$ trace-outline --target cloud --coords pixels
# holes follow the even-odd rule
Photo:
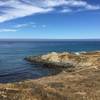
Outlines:
[[[66,6],[83,6],[87,4],[87,2],[80,0],[44,0],[44,3],[46,7],[50,7],[61,6],[61,5]]]
[[[64,6],[69,9],[70,8],[71,10],[71,7],[82,7],[87,10],[96,10],[100,9],[100,5],[94,5],[90,4],[84,0],[44,0],[43,5],[44,3],[43,7],[51,7]],[[67,12],[67,11],[66,10],[66,12]]]
[[[19,24],[14,27],[16,28],[22,28],[28,26],[28,24]]]
[[[75,10],[71,8],[77,7],[79,9],[81,8],[85,10],[96,10],[100,9],[100,5],[97,5],[91,4],[84,0],[85,1],[81,0],[0,0],[0,23],[3,22],[11,20],[18,18],[24,17],[39,13],[47,13],[51,11],[58,11],[57,7],[61,7],[61,12],[65,12],[63,13],[67,12],[66,13],[74,11]],[[64,8],[62,7],[66,7],[66,9]]]
[[[47,26],[46,25],[42,25],[42,28],[46,28]]]
[[[32,24],[32,28],[36,28],[38,26],[34,24],[33,26]]]
[[[66,8],[64,8],[59,12],[64,13],[72,12],[72,9]]]
[[[14,19],[23,17],[38,13],[44,13],[48,12],[52,10],[52,8],[48,8],[46,9],[36,6],[34,6],[30,4],[31,5],[24,3],[20,2],[22,1],[16,0],[14,1],[12,0],[8,1],[2,2],[4,1],[0,2],[1,3],[2,3],[1,7],[0,8],[10,7],[7,9],[1,9],[0,12],[4,13],[0,16],[0,22],[2,22]]]
[[[85,8],[88,10],[99,10],[100,8],[100,6],[98,4],[97,6],[91,5],[87,5]]]
[[[30,22],[26,23],[17,24],[12,28],[18,29],[22,28],[31,27],[36,28],[36,26],[37,26],[35,22]]]
[[[14,29],[0,29],[0,32],[16,32],[18,30]]]
[[[14,26],[11,28],[2,28],[0,29],[0,33],[5,32],[16,32],[22,29],[23,28],[29,27],[34,28],[38,27],[37,26],[34,22],[29,22],[31,23],[26,23],[18,24]],[[41,26],[44,27],[46,26]]]
[[[48,26],[44,24],[40,25],[42,24],[37,24],[34,22],[29,22],[27,23],[15,24],[17,25],[13,26],[13,29],[17,29],[15,30],[20,29],[29,27],[32,28],[39,28],[37,27],[46,28]]]

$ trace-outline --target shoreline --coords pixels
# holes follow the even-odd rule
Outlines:
[[[45,77],[33,80],[28,80],[19,82],[3,84],[0,84],[0,99],[3,100],[29,100],[27,99],[32,100],[89,100],[91,99],[96,100],[100,100],[100,61],[100,51],[94,51],[96,52],[92,52],[76,54],[64,53],[51,53],[39,56],[35,56],[37,57],[41,60],[40,58],[42,57],[42,60],[45,59],[45,61],[52,61],[53,63],[59,61],[63,60],[61,61],[71,60],[71,63],[74,62],[75,64],[74,67],[71,67],[71,69],[67,67],[62,68],[62,67],[60,66],[59,68],[56,64],[56,69],[57,69],[61,68],[62,69],[61,72],[56,75],[50,76]],[[38,62],[31,61],[31,63],[45,63],[42,61],[40,62],[36,61]],[[62,54],[63,54],[64,59],[60,59],[61,56],[62,58]],[[47,66],[49,69],[50,67],[49,65],[49,67]],[[79,65],[75,66],[77,64]],[[33,55],[32,57],[34,58]]]

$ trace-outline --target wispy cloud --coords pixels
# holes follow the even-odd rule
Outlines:
[[[33,27],[31,28],[36,28],[38,26],[35,24],[31,26]]]
[[[46,25],[42,25],[42,28],[46,28],[47,26]]]
[[[5,32],[16,32],[23,29],[24,28],[31,27],[29,28],[34,28],[38,27],[36,23],[32,22],[28,22],[30,23],[23,23],[17,24],[14,26],[11,27],[13,28],[0,28],[0,33]],[[46,25],[41,25],[41,27],[46,27]]]
[[[76,7],[79,9],[81,8],[85,10],[96,10],[100,9],[100,5],[95,5],[91,4],[84,0],[85,1],[81,0],[1,0],[0,3],[0,22],[3,22],[18,18],[19,18],[32,15],[38,13],[47,13],[51,11],[58,11],[57,7],[62,7],[61,11],[62,10],[61,12],[68,13],[68,12],[72,12],[74,9],[71,8]],[[63,7],[66,7],[66,9],[64,8]],[[17,26],[20,27],[22,26]]]
[[[22,0],[14,0],[16,1],[12,0],[8,0],[10,1],[0,1],[0,2],[2,5],[0,7],[1,11],[0,9],[0,12],[2,12],[2,15],[0,17],[0,22],[2,22],[14,19],[27,16],[38,13],[44,13],[48,12],[52,10],[52,8],[48,8],[46,9],[36,6],[37,5],[33,6],[33,5],[22,2],[20,1]],[[8,9],[3,9],[6,7],[8,7]]]
[[[30,24],[18,24],[14,27],[17,28],[21,28],[26,27]]]
[[[27,22],[29,23],[25,23],[17,24],[12,28],[16,30],[19,29],[19,30],[25,28],[37,28],[41,27],[42,28],[46,28],[48,26],[45,24],[38,24],[34,22]]]
[[[35,22],[27,22],[29,23],[24,23],[16,24],[13,28],[17,29],[24,28],[31,27],[35,28],[37,26]]]
[[[95,5],[88,5],[84,7],[88,10],[99,10],[100,8],[100,6],[99,5],[93,6]]]
[[[64,13],[72,12],[73,10],[68,8],[64,8],[59,12]]]
[[[16,32],[18,30],[14,29],[0,29],[0,32]]]

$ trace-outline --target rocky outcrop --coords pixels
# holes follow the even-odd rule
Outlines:
[[[92,66],[99,66],[100,60],[100,52],[98,51],[94,52],[80,52],[80,53],[78,52],[74,53],[70,53],[66,52],[60,53],[52,52],[45,55],[37,56],[33,57],[35,56],[32,56],[25,58],[26,60],[31,62],[34,63],[38,63],[44,65],[48,67],[64,68],[74,68],[78,69]]]

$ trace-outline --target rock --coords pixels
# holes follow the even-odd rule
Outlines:
[[[100,52],[98,51],[94,52],[89,52],[85,53],[87,52],[83,53],[84,52],[77,53],[79,52],[73,53],[64,52],[60,53],[52,52],[44,55],[38,56],[31,56],[26,58],[27,61],[34,63],[36,63],[44,65],[48,67],[52,67],[63,68],[70,68],[68,67],[73,68],[80,68],[92,66],[92,65],[95,66],[95,65],[98,66],[100,62]]]
[[[41,57],[42,60],[46,60],[52,62],[59,62],[60,60],[58,54],[56,52],[52,52],[52,53],[45,55],[41,56]]]

